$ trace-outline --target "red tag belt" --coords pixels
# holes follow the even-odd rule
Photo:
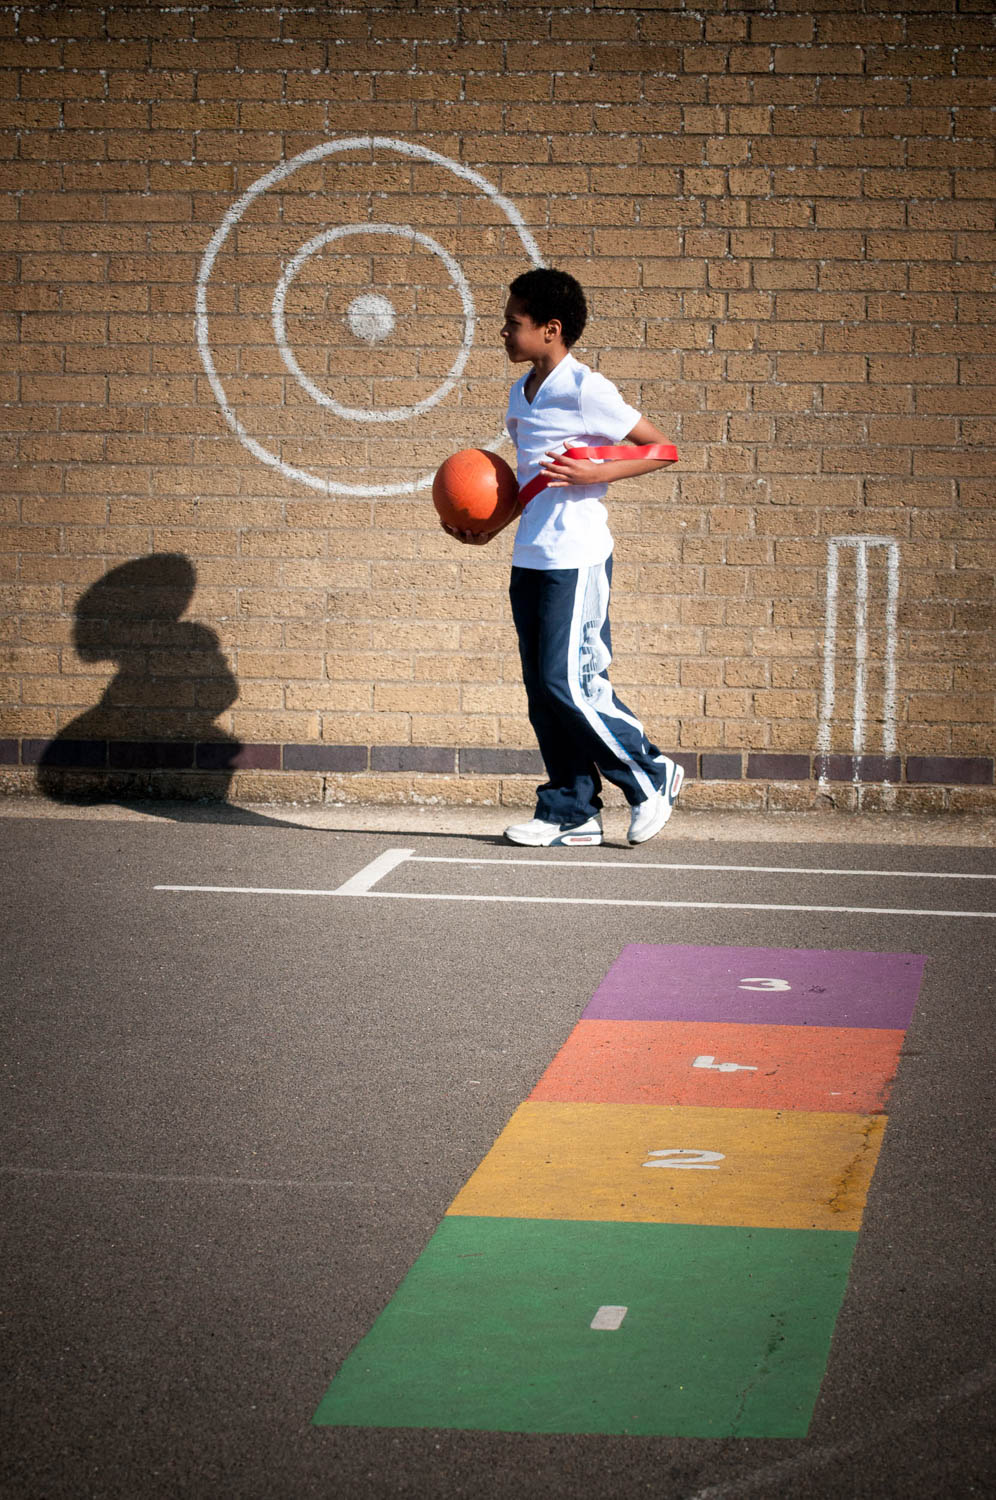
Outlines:
[[[678,453],[675,445],[667,443],[637,446],[631,445],[600,447],[570,447],[565,450],[566,457],[579,460],[616,460],[653,459],[661,462],[670,463],[677,461]],[[549,485],[550,481],[547,476],[540,473],[520,490],[519,498],[522,509],[532,499]]]

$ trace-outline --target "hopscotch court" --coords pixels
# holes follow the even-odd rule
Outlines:
[[[924,951],[626,942],[565,1042],[462,1189],[392,1299],[332,1380],[313,1417],[316,1425],[707,1437],[802,1437],[810,1427],[887,1122],[888,1097],[930,952]],[[390,847],[335,888],[201,887],[217,893],[337,900],[550,905],[716,913],[762,912],[872,917],[884,936],[895,918],[916,918],[926,940],[937,921],[988,925],[993,875],[918,868],[889,869],[531,857],[424,854]]]

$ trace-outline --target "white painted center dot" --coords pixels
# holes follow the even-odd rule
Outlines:
[[[379,343],[391,334],[395,326],[396,317],[394,308],[388,299],[376,293],[366,293],[355,298],[347,310],[347,321],[350,329],[358,337],[371,344]]]

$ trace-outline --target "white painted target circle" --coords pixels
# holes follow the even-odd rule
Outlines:
[[[469,357],[476,319],[470,287],[457,261],[431,237],[406,225],[386,225],[372,221],[362,224],[339,226],[315,236],[299,249],[284,270],[273,297],[272,320],[278,348],[286,366],[313,400],[339,415],[364,422],[386,423],[416,417],[443,399],[459,379]],[[323,391],[301,370],[286,340],[285,305],[288,288],[308,258],[326,245],[356,234],[386,234],[404,237],[441,259],[461,300],[464,313],[464,336],[459,353],[444,380],[429,396],[415,405],[386,411],[345,406]],[[208,308],[208,285],[219,253],[248,208],[260,197],[300,169],[334,154],[383,149],[431,163],[470,183],[499,207],[515,230],[533,267],[545,264],[515,205],[481,174],[430,149],[408,141],[390,137],[362,136],[322,143],[295,156],[258,179],[228,210],[202,257],[196,289],[196,335],[201,359],[213,392],[227,424],[253,456],[290,479],[325,493],[355,496],[386,496],[412,494],[432,484],[432,471],[410,481],[377,486],[342,484],[285,461],[248,432],[230,401],[213,359]],[[372,291],[354,299],[346,313],[350,330],[370,344],[383,341],[394,330],[395,310],[388,299]],[[503,431],[480,446],[498,446],[505,438]]]
[[[469,285],[459,265],[442,246],[428,235],[407,226],[377,223],[339,226],[317,235],[300,249],[285,269],[275,292],[272,307],[272,320],[278,348],[284,363],[301,386],[316,402],[351,420],[382,423],[402,421],[418,415],[436,404],[452,389],[464,369],[472,346],[476,315]],[[341,404],[315,384],[300,367],[287,341],[285,310],[287,292],[300,267],[327,244],[353,235],[393,235],[411,240],[441,259],[459,293],[464,313],[464,334],[460,350],[444,380],[429,396],[412,406],[383,410],[349,407]],[[387,311],[393,312],[388,301],[375,295],[354,299],[347,316],[350,325],[369,326],[377,332],[386,324]]]

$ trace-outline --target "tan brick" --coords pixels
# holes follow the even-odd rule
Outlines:
[[[967,788],[953,787],[948,791],[947,810],[953,813],[971,813],[992,816],[996,810],[996,788]]]
[[[723,721],[718,737],[721,748],[732,750],[762,750],[771,748],[773,739],[772,726],[752,718]],[[715,721],[707,721],[703,732],[698,735],[698,742],[717,738]]]
[[[321,654],[302,652],[283,652],[277,651],[265,652],[239,651],[238,672],[240,676],[285,679],[320,679],[323,675],[323,659]]]
[[[457,683],[431,685],[424,683],[374,682],[374,708],[385,713],[452,712],[460,707],[461,688]]]
[[[682,790],[681,807],[690,811],[701,810],[758,810],[766,806],[766,788],[758,783],[705,781],[686,781]]]
[[[983,694],[937,693],[912,693],[909,698],[907,711],[912,722],[952,724],[953,723],[990,721],[993,708],[992,696]]]
[[[754,688],[767,686],[769,671],[768,663],[751,659],[727,660],[723,665],[723,681],[729,688]]]
[[[380,664],[381,659],[373,655],[362,660],[369,661],[371,671],[382,681],[388,675],[407,678],[414,676],[416,680],[430,682],[493,683],[497,674],[501,676],[501,665],[493,655],[483,656],[472,656],[462,652],[457,654],[441,654],[421,655],[416,658],[413,666],[409,658],[398,658],[398,670],[392,673],[385,673]],[[403,664],[408,670],[401,670]]]
[[[325,801],[334,803],[386,805],[497,806],[500,802],[503,782],[495,777],[413,775],[393,773],[370,774],[356,773],[351,775],[331,775],[326,778]],[[523,805],[520,801],[505,805]]]
[[[768,788],[766,805],[771,812],[806,812],[819,810],[827,811],[827,799],[817,786],[811,783],[773,783]],[[849,800],[847,791],[843,790],[842,796],[834,799],[834,805],[839,806],[840,802]]]
[[[342,713],[361,713],[369,711],[373,706],[373,690],[371,686],[363,683],[322,682],[292,683],[287,684],[283,694],[284,701],[283,706],[289,710],[308,713],[333,710]]]
[[[241,712],[238,707],[231,717],[232,731],[242,740],[251,743],[270,739],[278,741],[309,742],[317,739],[319,728],[318,714],[314,712],[286,713],[269,713]]]

